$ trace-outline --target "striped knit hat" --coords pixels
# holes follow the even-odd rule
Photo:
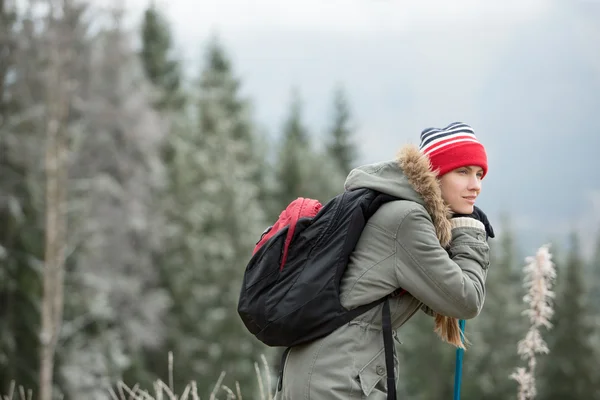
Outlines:
[[[440,176],[457,168],[473,165],[480,166],[483,170],[483,177],[487,174],[488,169],[486,152],[484,147],[477,139],[472,128],[468,125],[460,122],[455,122],[442,129],[436,128],[428,128],[422,131],[419,148],[421,152],[429,157],[433,169]]]

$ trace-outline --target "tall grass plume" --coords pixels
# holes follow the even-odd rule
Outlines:
[[[535,377],[536,359],[536,354],[548,354],[549,350],[540,332],[542,326],[550,330],[552,326],[550,321],[554,313],[552,301],[555,295],[551,288],[556,278],[556,271],[548,245],[544,245],[537,250],[535,257],[527,257],[524,269],[524,286],[527,292],[523,299],[528,308],[522,313],[529,318],[530,326],[524,338],[518,342],[517,353],[526,363],[526,367],[518,367],[509,377],[518,382],[518,400],[533,400],[537,394]]]

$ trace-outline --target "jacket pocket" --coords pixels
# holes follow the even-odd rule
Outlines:
[[[375,390],[385,394],[387,393],[387,374],[384,347],[378,353],[361,368],[359,370],[357,379],[360,385],[362,391],[365,396],[370,396]],[[398,376],[398,361],[396,356],[394,353],[394,368],[395,382],[397,382]]]

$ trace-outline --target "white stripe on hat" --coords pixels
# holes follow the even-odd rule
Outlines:
[[[427,146],[430,141],[435,137],[449,136],[455,134],[463,132],[466,134],[470,134],[474,136],[474,131],[470,128],[460,126],[462,127],[455,127],[451,129],[437,129],[424,131],[421,135],[421,147]]]
[[[463,138],[457,138],[459,139],[449,141],[438,146],[432,147],[431,146],[423,150],[424,154],[429,154],[448,146],[454,144],[462,142],[468,142],[479,143],[479,141],[475,139],[471,138],[467,138],[465,137]]]
[[[424,151],[434,145],[440,142],[451,139],[455,137],[469,137],[477,141],[476,136],[472,133],[462,131],[458,132],[449,134],[444,132],[434,135],[427,139],[427,144],[421,147]]]

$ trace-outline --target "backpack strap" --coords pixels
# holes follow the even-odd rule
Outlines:
[[[397,400],[394,366],[394,347],[392,329],[390,307],[388,297],[383,299],[382,318],[382,327],[386,367],[387,383],[387,400]],[[283,374],[285,362],[288,354],[291,349],[290,346],[284,350],[281,358],[278,383],[277,391],[281,391],[283,382]],[[403,289],[400,295],[401,295],[407,292]]]
[[[284,351],[281,358],[278,384],[277,391],[279,392],[282,390],[283,378],[284,367],[287,357],[288,354],[291,348],[292,347],[287,347]]]
[[[397,397],[396,392],[396,386],[394,368],[394,348],[392,330],[390,309],[388,297],[386,298],[383,304],[382,313],[382,323],[384,347],[387,379],[387,400],[396,400]]]
[[[397,400],[394,366],[394,347],[392,329],[390,308],[389,301],[389,297],[399,297],[406,293],[406,290],[399,288],[389,296],[387,296],[383,299],[382,316],[382,330],[383,336],[386,367],[387,383],[387,400]],[[390,201],[397,200],[397,198],[387,194],[379,193],[374,200],[368,211],[368,215],[371,216],[381,205]]]

